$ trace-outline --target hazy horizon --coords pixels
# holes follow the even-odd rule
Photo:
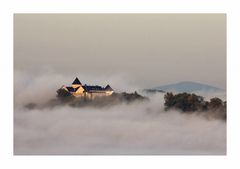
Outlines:
[[[115,79],[129,82],[121,82],[124,84],[145,88],[174,83],[182,81],[192,81],[215,86],[226,90],[226,14],[14,14],[14,73],[19,72],[28,75],[31,79],[40,77],[41,74],[55,74],[59,76],[68,77],[67,81],[59,81],[59,84],[70,83],[76,76],[84,83],[101,83],[103,84],[110,83]]]

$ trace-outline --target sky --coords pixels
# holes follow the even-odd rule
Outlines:
[[[78,76],[80,80],[88,83],[92,82],[91,78],[101,79],[110,82],[113,77],[121,79],[119,83],[126,80],[141,87],[153,87],[183,81],[193,81],[207,84],[226,89],[226,14],[14,14],[14,72],[26,73],[30,76],[36,77],[40,74],[54,73],[63,76],[67,76],[73,79]]]

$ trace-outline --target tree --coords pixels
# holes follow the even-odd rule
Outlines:
[[[166,109],[172,108],[176,108],[182,110],[184,112],[188,112],[195,111],[199,109],[202,109],[204,102],[204,101],[203,97],[199,96],[195,95],[197,94],[181,93],[174,95],[171,93],[166,93],[164,97],[165,101],[165,105],[164,103]]]
[[[174,96],[172,92],[169,93],[168,91],[164,96],[165,103],[164,104],[166,107],[166,109],[173,106],[175,103],[173,99]]]
[[[74,96],[69,92],[63,89],[58,89],[57,92],[57,97],[60,101],[65,102],[73,101],[74,100]]]
[[[216,97],[211,99],[210,98],[209,109],[211,109],[213,110],[223,108],[224,104],[222,100]]]

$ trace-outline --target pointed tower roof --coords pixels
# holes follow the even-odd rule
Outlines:
[[[73,84],[81,85],[81,83],[77,77],[76,77],[72,84],[75,85]]]
[[[109,83],[105,88],[105,90],[109,91],[113,91],[114,90],[110,87]]]

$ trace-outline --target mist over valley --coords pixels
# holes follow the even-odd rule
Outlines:
[[[103,154],[107,155],[114,154],[127,154],[131,155],[138,154],[153,154],[170,155],[193,154],[197,155],[204,154],[226,154],[226,125],[225,121],[219,118],[211,117],[206,116],[206,112],[184,113],[178,109],[171,109],[166,112],[164,104],[164,95],[167,93],[151,93],[138,91],[137,96],[134,90],[126,89],[127,93],[131,95],[134,99],[130,101],[120,95],[125,92],[117,92],[118,96],[113,95],[90,103],[83,102],[80,106],[78,100],[72,100],[66,103],[61,101],[56,105],[51,105],[53,100],[58,101],[56,92],[60,85],[56,88],[57,81],[63,81],[68,78],[55,74],[50,75],[43,75],[29,81],[22,76],[17,78],[22,80],[15,81],[15,87],[22,85],[21,88],[15,88],[14,139],[14,154],[20,154]],[[39,95],[36,94],[43,83],[44,87]],[[25,107],[30,103],[36,103],[35,107]],[[126,87],[128,83],[125,79]],[[114,84],[119,84],[117,80]]]

